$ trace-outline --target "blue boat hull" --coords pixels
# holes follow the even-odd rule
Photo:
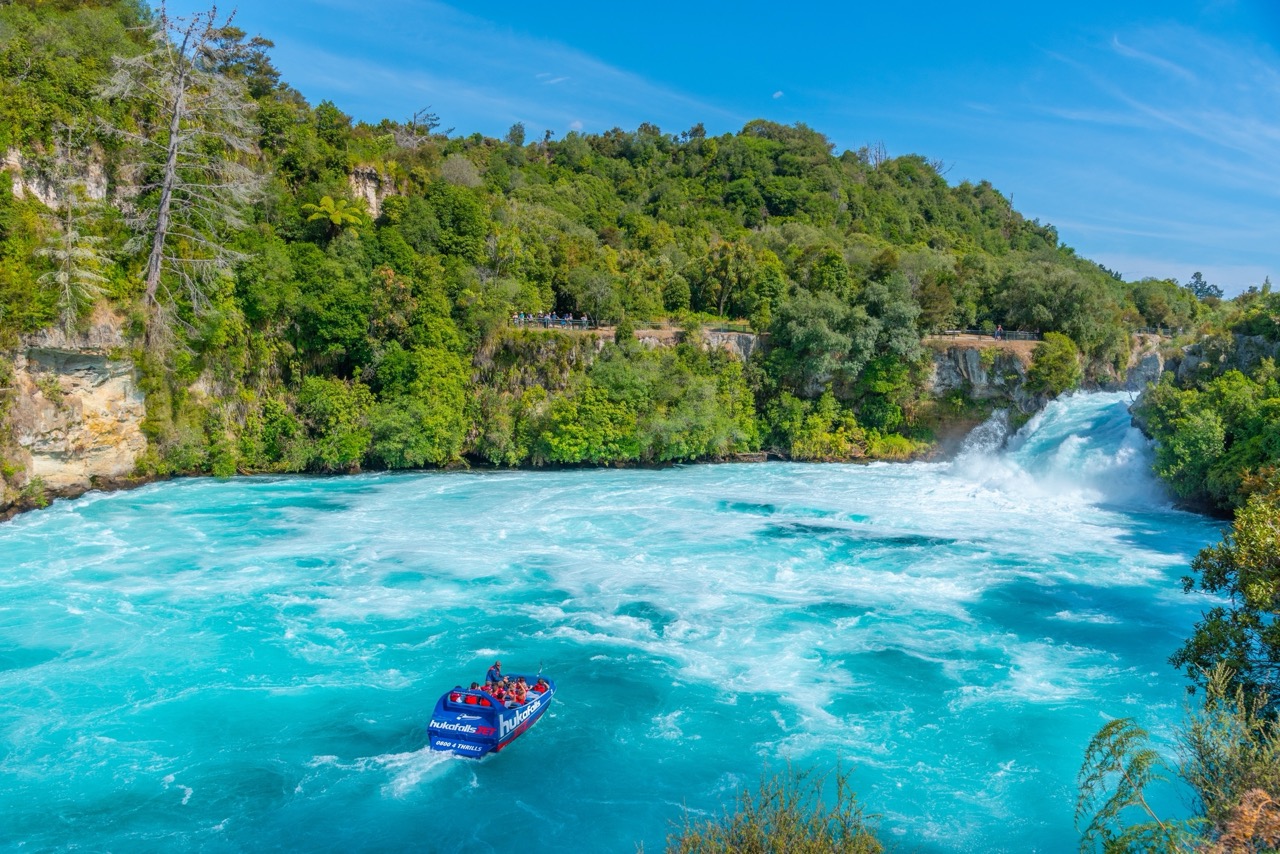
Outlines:
[[[546,712],[555,693],[555,682],[548,679],[549,689],[540,694],[531,691],[529,700],[523,705],[505,709],[482,691],[457,688],[445,693],[437,702],[428,728],[429,746],[434,751],[448,752],[476,759],[500,751],[525,732]]]

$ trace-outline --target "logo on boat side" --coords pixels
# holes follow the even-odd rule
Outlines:
[[[433,720],[430,724],[430,728],[440,730],[452,731],[455,732],[476,733],[477,729],[474,725],[452,722],[437,721]]]
[[[504,717],[500,723],[500,738],[506,737],[513,730],[533,715],[541,705],[541,700],[532,703],[526,708],[519,710],[515,715],[508,719]]]

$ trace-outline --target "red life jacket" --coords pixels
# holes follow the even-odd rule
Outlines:
[[[479,699],[479,705],[489,707],[493,706],[490,700],[483,697]]]
[[[452,692],[449,696],[450,701],[455,702],[459,701],[461,695],[457,692]]]
[[[474,695],[468,694],[465,698],[464,703],[471,705],[475,705],[479,704],[480,700]]]
[[[547,689],[546,685],[537,684],[531,688],[532,691],[540,693],[545,693]]]

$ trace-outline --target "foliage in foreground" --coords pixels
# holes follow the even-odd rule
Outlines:
[[[850,785],[849,773],[839,768],[834,771],[834,802],[825,798],[828,776],[788,766],[785,772],[772,775],[763,774],[757,791],[741,791],[734,812],[728,811],[719,819],[686,822],[680,833],[668,838],[668,854],[711,854],[715,852],[734,852],[738,854],[775,854],[782,851],[791,854],[878,854],[884,850],[873,829],[876,817],[865,813]]]
[[[1231,530],[1225,534],[1220,544],[1204,548],[1193,561],[1194,574],[1183,578],[1184,591],[1197,589],[1220,598],[1202,614],[1193,634],[1171,658],[1171,663],[1184,669],[1193,682],[1204,684],[1207,675],[1224,669],[1231,674],[1231,687],[1241,689],[1251,702],[1261,702],[1272,716],[1280,710],[1280,605],[1280,471],[1267,468],[1259,476],[1246,477],[1245,487],[1251,492],[1244,506],[1238,510]]]
[[[1198,852],[1205,854],[1271,851],[1280,846],[1280,723],[1265,713],[1266,698],[1249,698],[1228,668],[1220,666],[1205,677],[1206,688],[1203,703],[1189,713],[1177,736],[1181,760],[1175,773],[1192,789],[1197,799],[1195,817],[1177,820],[1161,818],[1148,802],[1148,789],[1167,781],[1174,771],[1150,745],[1148,733],[1129,718],[1115,719],[1103,726],[1089,744],[1078,780],[1076,823],[1082,834],[1080,851],[1131,852]]]

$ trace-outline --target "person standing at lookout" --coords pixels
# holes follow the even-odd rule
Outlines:
[[[501,667],[501,661],[496,661],[489,669],[486,674],[486,682],[499,682],[502,680]]]

